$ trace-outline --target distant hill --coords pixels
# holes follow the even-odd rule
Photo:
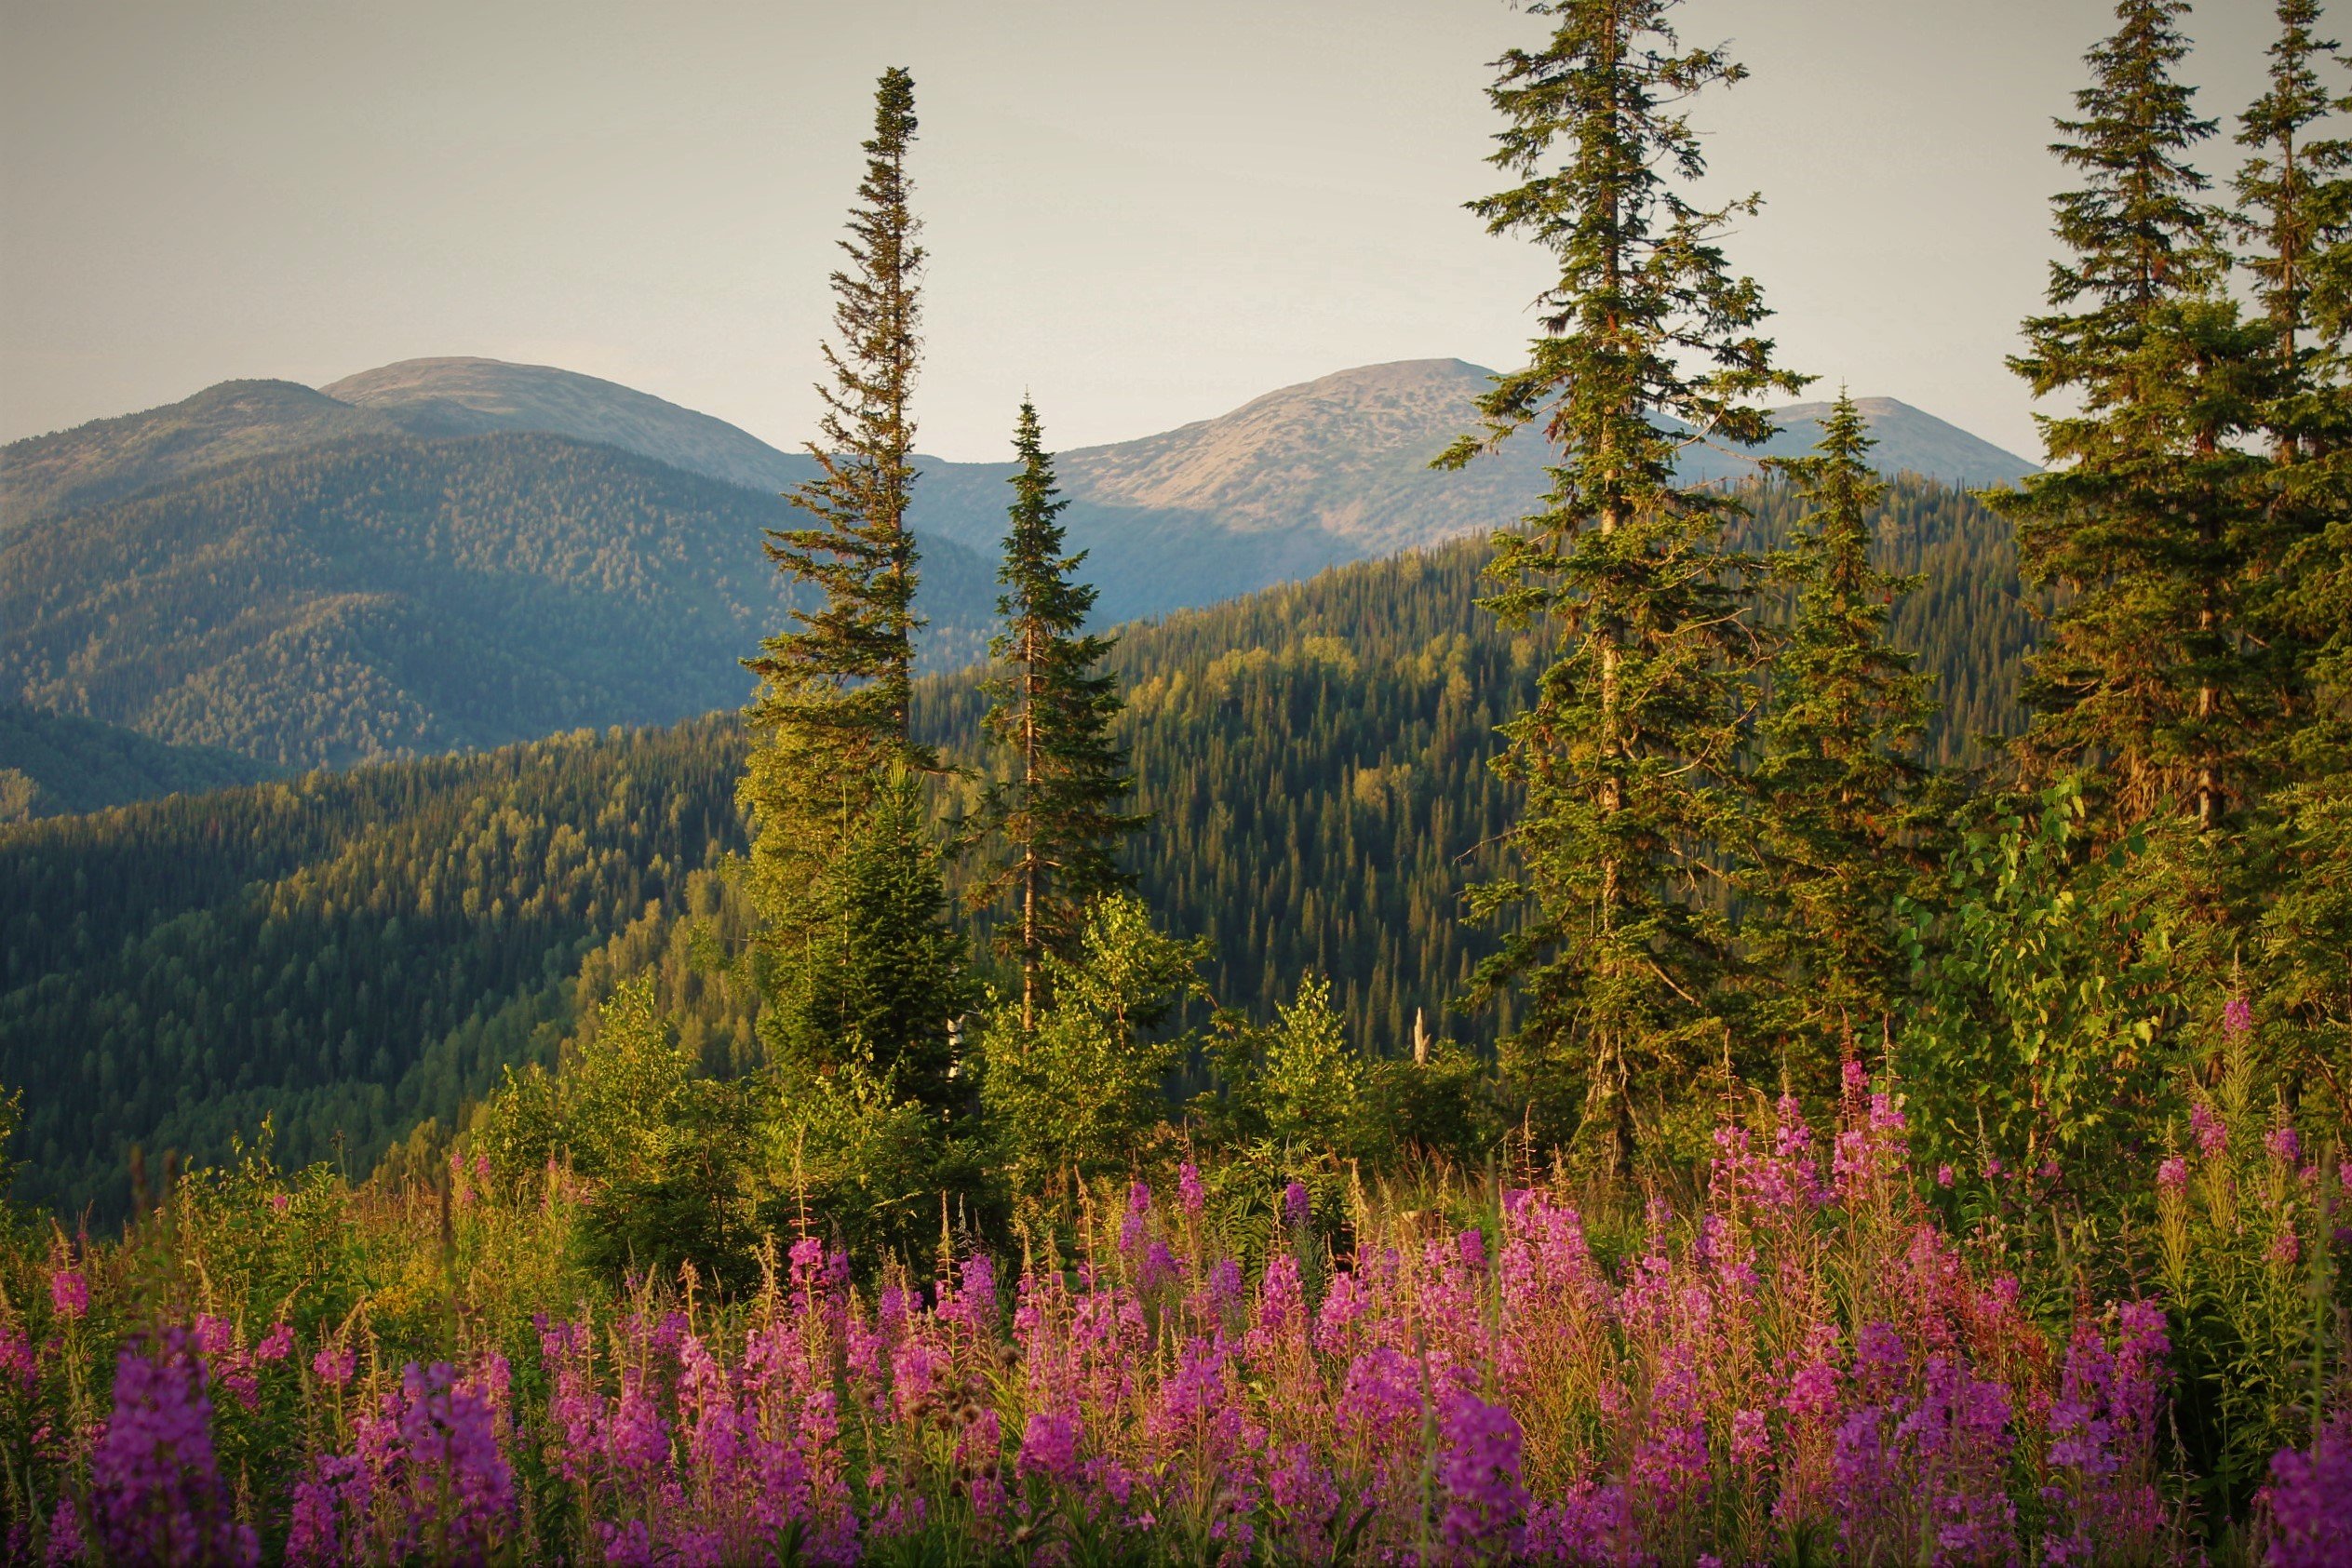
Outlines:
[[[210,748],[167,745],[123,728],[12,704],[0,704],[0,823],[23,821],[33,817],[87,812],[160,796],[212,790],[271,778],[278,770],[236,754]]]
[[[504,433],[542,433],[608,444],[685,470],[771,494],[780,493],[812,473],[814,464],[803,455],[785,453],[730,423],[612,382],[562,369],[470,357],[442,357],[403,361],[344,378],[321,388],[323,395],[384,418],[416,437],[434,437]]]
[[[1431,473],[1428,459],[1475,424],[1473,402],[1492,372],[1456,358],[1363,366],[1264,395],[1226,414],[1136,440],[1068,451],[1059,459],[1076,541],[1091,550],[1107,612],[1122,617],[1200,605],[1321,569],[1505,525],[1525,513],[1546,487],[1542,440],[1525,432],[1458,474]],[[774,495],[813,472],[805,453],[780,450],[730,423],[612,382],[558,369],[469,357],[407,360],[346,377],[316,393],[286,382],[226,382],[171,406],[0,449],[0,517],[16,520],[116,500],[229,460],[367,434],[434,437],[497,433],[548,433],[617,447],[673,466]],[[2009,482],[2034,470],[2031,463],[1900,401],[1874,396],[1858,400],[1876,439],[1878,466],[1960,486]],[[991,556],[1003,528],[1010,463],[961,463],[922,456],[912,519],[920,532],[959,540]],[[1684,472],[1700,480],[1752,476],[1754,456],[1697,444],[1685,454]],[[1778,456],[1803,452],[1818,436],[1821,402],[1781,409],[1783,433],[1759,450]]]
[[[399,435],[399,427],[385,416],[356,409],[300,384],[279,381],[233,381],[213,385],[177,403],[11,443],[0,450],[0,535],[33,518],[98,506],[226,462],[358,436]]]
[[[663,722],[742,703],[751,684],[737,662],[785,622],[789,600],[761,548],[763,528],[792,526],[800,516],[779,500],[611,448],[544,435],[496,435],[435,441],[377,436],[233,462],[148,494],[65,517],[31,520],[0,541],[0,692],[36,706],[121,725],[165,743],[221,747],[282,766],[312,766],[505,744],[583,726]],[[961,663],[979,652],[995,591],[992,568],[959,545],[936,540],[926,546],[922,605],[934,621],[925,649],[934,663]]]

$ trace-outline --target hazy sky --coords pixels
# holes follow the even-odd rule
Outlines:
[[[949,459],[999,458],[1025,387],[1060,448],[1132,437],[1221,412],[1264,391],[1357,364],[1430,355],[1515,364],[1545,264],[1525,242],[1489,238],[1459,204],[1492,188],[1487,61],[1543,25],[1500,0],[837,0],[745,4],[401,0],[396,4],[0,0],[0,438],[170,401],[226,377],[281,377],[315,384],[397,358],[460,354],[553,364],[624,382],[794,446],[809,434],[828,273],[882,66],[913,69],[921,130],[913,168],[931,252],[920,445]],[[2063,179],[2044,147],[2111,8],[2096,0],[1691,0],[1680,13],[1687,42],[1731,41],[1754,76],[1700,110],[1722,190],[1761,189],[1768,207],[1729,243],[1733,261],[1763,282],[1787,362],[1862,394],[1899,396],[2030,456],[2037,450],[2023,393],[2001,363],[2044,284],[2048,195]],[[2268,0],[2207,0],[2191,20],[2203,112],[2232,119],[2259,85]],[[2215,142],[2211,168],[2234,168],[2238,150]]]

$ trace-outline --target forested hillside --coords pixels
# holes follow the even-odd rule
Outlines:
[[[168,794],[216,789],[273,777],[279,770],[236,754],[212,748],[166,745],[119,727],[0,702],[0,822],[20,821],[30,817],[86,812]]]
[[[229,1137],[274,1117],[283,1150],[302,1159],[343,1159],[365,1170],[389,1137],[494,1085],[500,1065],[552,1040],[573,1017],[569,984],[585,954],[661,901],[682,899],[688,875],[736,838],[731,785],[741,757],[729,724],[709,719],[663,731],[567,736],[487,755],[372,767],[34,824],[0,834],[0,883],[11,891],[0,918],[0,1080],[28,1091],[20,1152],[31,1161],[26,1195],[73,1204],[126,1198],[128,1143],[221,1154]]]
[[[712,718],[665,731],[562,738],[484,756],[373,767],[18,827],[0,835],[0,883],[27,891],[1,918],[0,1081],[27,1090],[25,1194],[47,1201],[119,1200],[129,1142],[213,1153],[275,1106],[281,1151],[291,1159],[344,1158],[362,1170],[420,1117],[449,1119],[507,1062],[550,1050],[617,972],[681,951],[685,933],[648,928],[584,988],[572,983],[582,958],[658,905],[684,909],[691,874],[743,842],[732,799],[743,744],[732,721]],[[1327,975],[1353,1036],[1373,1051],[1400,1050],[1420,1008],[1432,1030],[1489,1039],[1498,1018],[1459,1019],[1448,1009],[1493,934],[1462,921],[1458,896],[1511,811],[1511,796],[1486,766],[1496,727],[1531,680],[1543,650],[1503,636],[1476,603],[1486,548],[1473,542],[1331,570],[1309,582],[1126,629],[1111,660],[1130,695],[1121,731],[1134,757],[1139,807],[1154,814],[1133,856],[1146,897],[1170,928],[1216,941],[1209,984],[1219,1001],[1266,1017],[1307,972]],[[1931,577],[1898,614],[1956,703],[1931,743],[1939,758],[1959,757],[1966,734],[2009,726],[2011,667],[2026,629],[1993,521],[1968,498],[1929,484],[1898,486],[1877,525],[1886,559]],[[978,674],[968,671],[918,683],[916,724],[960,760],[977,757]],[[1792,514],[1786,495],[1756,495],[1755,536],[1777,539]],[[701,885],[697,918],[714,918],[722,890]]]
[[[785,502],[601,446],[541,435],[498,435],[450,440],[362,439],[242,460],[145,497],[23,525],[0,543],[0,690],[30,704],[119,724],[163,742],[221,747],[276,764],[308,766],[503,744],[589,724],[668,722],[741,702],[748,683],[737,662],[782,620],[790,597],[761,550],[762,529],[793,526],[799,516]],[[968,550],[938,540],[922,561],[931,658],[950,666],[977,653],[993,592],[990,569]]]

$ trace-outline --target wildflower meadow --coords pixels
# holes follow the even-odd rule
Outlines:
[[[9,1561],[55,1563],[733,1562],[2344,1562],[2352,1553],[2352,1414],[2342,1380],[2345,1167],[2232,1105],[2200,1103],[2184,1148],[2147,1161],[2151,1223],[2096,1259],[2073,1253],[2036,1177],[1915,1168],[1899,1089],[1850,1073],[1837,1125],[1811,1128],[1793,1103],[1715,1133],[1715,1157],[1691,1189],[1610,1190],[1554,1171],[1498,1168],[1371,1186],[1339,1164],[1283,1183],[1181,1159],[1160,1180],[1097,1188],[1068,1233],[1022,1231],[1017,1253],[977,1248],[948,1214],[935,1254],[863,1269],[816,1233],[765,1241],[753,1288],[723,1293],[695,1275],[612,1277],[579,1264],[585,1194],[560,1164],[503,1183],[480,1156],[454,1156],[444,1179],[395,1191],[246,1162],[182,1176],[115,1241],[21,1226],[0,1275],[0,1437]]]

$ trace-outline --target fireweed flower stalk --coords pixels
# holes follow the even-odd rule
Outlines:
[[[87,1533],[107,1561],[177,1564],[254,1563],[260,1549],[255,1531],[235,1519],[212,1444],[207,1374],[190,1334],[175,1327],[143,1348],[125,1349],[117,1362],[111,1418],[91,1450],[88,1471],[90,1528]]]

